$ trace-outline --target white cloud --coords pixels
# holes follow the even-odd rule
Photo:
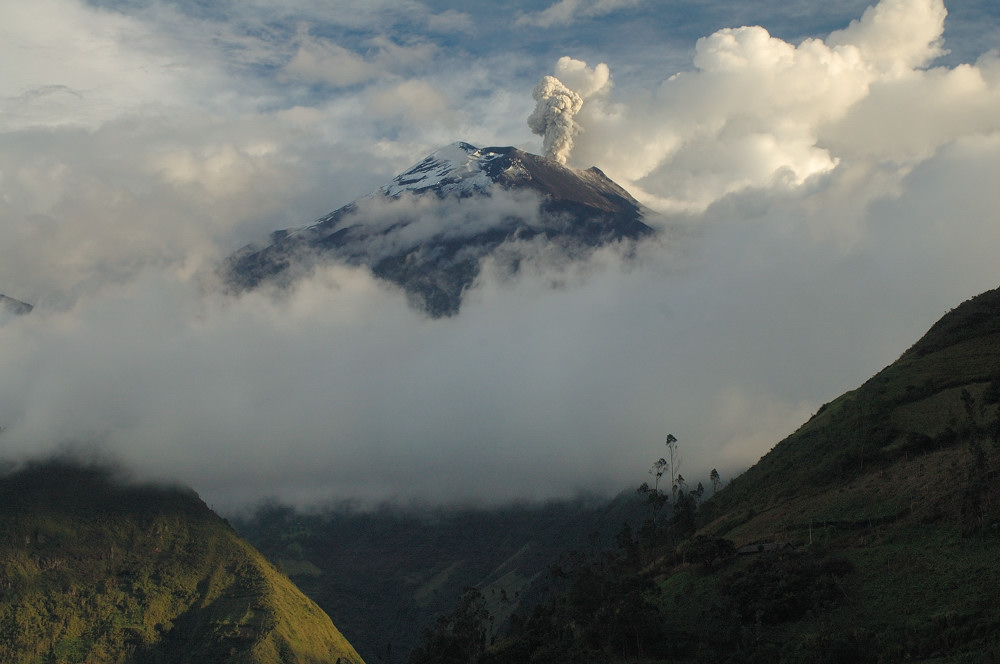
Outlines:
[[[833,32],[827,40],[809,39],[795,46],[772,36],[761,26],[724,29],[697,41],[693,71],[672,75],[654,94],[615,101],[600,97],[584,105],[575,118],[579,128],[570,162],[582,166],[597,164],[614,178],[642,192],[648,202],[665,210],[702,210],[723,197],[749,188],[800,187],[839,168],[847,171],[865,163],[874,163],[893,182],[949,141],[968,134],[1000,129],[1000,117],[995,113],[1000,87],[985,73],[986,61],[949,68],[921,69],[939,54],[946,10],[940,0],[883,0],[844,30]]]
[[[798,429],[815,411],[815,404],[808,402],[794,403],[767,393],[755,387],[739,387],[730,385],[723,388],[712,399],[712,408],[706,434],[712,441],[711,447],[716,459],[700,457],[698,467],[703,468],[715,461],[725,460],[725,467],[720,470],[724,473],[738,472],[756,463],[765,451]]]
[[[994,111],[1000,103],[1000,85],[988,79],[983,69],[975,65],[960,65],[952,69],[942,68],[912,71],[897,78],[872,84],[868,94],[849,109],[841,119],[822,128],[819,138],[832,149],[847,155],[910,165],[928,158],[937,150],[956,138],[1000,129],[1000,124]]]
[[[164,40],[140,21],[112,12],[94,11],[77,0],[41,0],[31,3],[5,3],[0,29],[0,119],[0,131],[26,127],[72,124],[94,127],[106,120],[145,106],[168,106],[189,101],[188,90],[199,85],[204,73],[185,59],[178,59],[164,49]]]
[[[434,59],[435,47],[428,43],[401,45],[385,37],[373,38],[370,43],[373,53],[365,57],[330,41],[312,36],[306,26],[300,26],[296,52],[284,68],[286,75],[309,83],[321,82],[336,86],[349,86],[369,82],[389,75],[413,71]]]
[[[426,81],[415,79],[410,79],[396,85],[377,91],[371,100],[370,107],[375,114],[382,118],[403,117],[411,124],[425,126],[448,120],[450,105],[447,97]]]
[[[362,222],[365,229],[380,234],[363,248],[370,263],[411,248],[434,237],[459,238],[473,236],[500,225],[506,220],[517,217],[532,227],[540,224],[540,197],[533,191],[498,191],[489,196],[478,195],[441,201],[435,198],[421,197],[405,194],[396,199],[375,196],[358,201],[356,217],[349,217],[341,223],[346,227]]]
[[[597,94],[607,93],[611,86],[609,67],[604,63],[600,63],[592,68],[587,66],[585,62],[565,56],[556,61],[555,77],[572,90],[581,96],[584,100]]]
[[[549,28],[556,25],[565,25],[571,23],[581,6],[582,0],[561,0],[541,12],[521,14],[515,24],[545,28]]]
[[[383,72],[379,67],[346,48],[317,39],[307,34],[302,34],[299,40],[298,50],[285,68],[288,75],[310,82],[322,82],[337,86],[347,86],[369,81]]]
[[[902,75],[912,69],[925,66],[944,51],[942,47],[942,34],[947,13],[944,3],[940,0],[881,0],[878,4],[868,8],[860,19],[853,21],[846,29],[834,32],[828,37],[827,42],[833,48],[844,47],[857,49],[862,60],[880,73]]]
[[[421,3],[242,3],[239,15],[202,18],[154,1],[128,15],[65,0],[5,4],[0,45],[0,292],[38,305],[32,314],[0,322],[0,451],[38,454],[70,441],[94,441],[144,472],[178,477],[216,501],[273,494],[299,497],[421,495],[432,498],[547,496],[582,488],[615,490],[642,482],[668,431],[680,437],[688,482],[751,462],[813,410],[891,361],[950,306],[996,283],[999,59],[988,54],[963,66],[933,67],[940,48],[942,5],[928,0],[886,1],[840,32],[792,45],[754,26],[721,30],[695,43],[691,70],[641,89],[628,69],[662,47],[664,62],[677,62],[681,52],[666,41],[608,46],[600,31],[567,33],[612,67],[562,57],[552,73],[582,100],[571,163],[598,167],[672,214],[663,240],[624,265],[611,250],[585,263],[545,260],[524,264],[518,276],[489,260],[458,318],[430,321],[408,309],[404,295],[359,270],[331,265],[284,293],[264,291],[229,300],[213,287],[215,259],[274,229],[304,224],[373,189],[432,150],[455,140],[530,148],[531,85],[538,79],[536,35],[517,42],[512,10],[468,8],[436,15]],[[468,231],[485,220],[456,207],[433,211],[416,205],[410,240],[453,227]],[[552,3],[571,22],[604,12],[612,36],[618,3]],[[495,215],[526,202],[498,199]]]

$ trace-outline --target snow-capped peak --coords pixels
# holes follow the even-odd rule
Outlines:
[[[395,198],[406,192],[416,193],[432,189],[442,196],[455,192],[462,193],[485,192],[494,182],[485,169],[486,165],[492,160],[502,156],[502,153],[488,149],[481,149],[464,142],[456,142],[434,152],[417,164],[394,178],[392,182],[382,187],[381,191],[384,195]]]
[[[229,259],[227,281],[236,289],[254,288],[266,279],[293,279],[295,265],[328,259],[369,266],[375,276],[401,286],[413,302],[434,318],[458,314],[464,293],[476,283],[481,260],[501,250],[501,264],[516,271],[523,260],[539,255],[557,255],[575,259],[608,244],[637,242],[655,231],[644,223],[645,210],[636,200],[597,169],[578,171],[550,159],[509,147],[477,147],[461,141],[439,149],[368,196],[341,207],[307,227],[273,232],[271,245],[263,248],[249,247]],[[407,194],[418,200],[400,200]]]

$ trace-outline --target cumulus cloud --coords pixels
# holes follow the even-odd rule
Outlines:
[[[403,117],[412,124],[429,125],[446,119],[450,108],[447,97],[426,81],[415,79],[411,79],[381,90],[374,94],[370,106],[371,110],[380,117]]]
[[[366,57],[340,45],[311,35],[306,26],[300,26],[297,51],[284,68],[285,75],[311,83],[321,82],[335,86],[349,86],[367,82],[387,75],[412,71],[433,58],[435,49],[431,44],[425,42],[409,45],[401,45],[385,37],[374,37],[369,45],[373,53]]]
[[[337,86],[347,86],[371,80],[382,71],[378,66],[346,48],[317,39],[305,33],[300,40],[298,49],[285,68],[286,74],[311,82],[322,82]]]
[[[587,66],[585,62],[571,58],[567,56],[563,56],[557,61],[555,69],[555,77],[567,87],[575,92],[584,100],[593,96],[607,93],[611,86],[610,70],[606,63],[600,63],[592,68]]]
[[[459,239],[473,236],[502,225],[507,220],[516,218],[531,226],[539,226],[541,222],[541,197],[533,191],[511,191],[497,190],[488,195],[478,195],[440,200],[435,197],[417,196],[405,192],[396,199],[377,195],[357,201],[357,209],[341,222],[345,228],[360,222],[368,233],[380,234],[362,249],[372,264],[383,258],[414,247],[432,238]]]
[[[856,49],[862,60],[870,67],[884,74],[895,75],[904,75],[907,71],[927,65],[936,57],[945,52],[942,45],[942,34],[947,11],[942,0],[883,0],[877,4],[868,8],[860,19],[855,20],[845,29],[831,33],[826,41],[829,46]]]
[[[574,117],[576,128],[572,164],[599,164],[612,176],[644,193],[649,201],[666,210],[700,211],[723,197],[748,188],[799,187],[820,178],[871,165],[896,182],[910,167],[960,135],[1000,130],[995,109],[998,90],[982,63],[925,69],[942,51],[945,8],[941,0],[884,0],[847,27],[822,39],[807,39],[796,46],[775,37],[759,26],[724,29],[697,41],[692,70],[669,77],[653,94],[614,101],[598,98],[584,105]]]
[[[248,241],[255,233],[262,233],[309,197],[302,189],[311,179],[307,164],[295,163],[303,157],[301,124],[252,117],[223,123],[215,118],[194,112],[167,120],[155,117],[107,122],[97,133],[71,127],[0,134],[0,213],[7,242],[0,243],[0,284],[35,303],[62,306],[71,304],[77,295],[132,277],[148,266],[201,265],[219,257],[227,242]],[[186,127],[180,132],[174,123],[182,116]]]

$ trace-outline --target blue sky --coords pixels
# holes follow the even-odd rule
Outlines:
[[[222,506],[270,495],[305,501],[333,497],[492,501],[618,489],[641,482],[668,432],[679,437],[688,479],[744,469],[822,405],[887,365],[950,307],[998,283],[1000,145],[1000,6],[990,0],[903,0],[775,3],[620,0],[491,3],[427,2],[109,2],[0,0],[0,292],[37,305],[30,317],[0,316],[0,450],[15,458],[82,444],[119,458],[140,472],[185,481]],[[578,265],[540,266],[515,280],[497,278],[488,265],[458,318],[430,322],[362,270],[332,265],[287,294],[224,295],[215,282],[215,267],[226,254],[279,228],[303,225],[371,191],[433,150],[455,141],[543,150],[526,122],[535,107],[532,88],[549,74],[582,98],[567,159],[574,168],[596,165],[659,213],[662,238],[627,266],[611,251]]]

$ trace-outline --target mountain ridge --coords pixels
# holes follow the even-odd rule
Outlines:
[[[224,281],[235,292],[253,289],[268,281],[290,286],[302,273],[329,259],[369,268],[376,277],[403,290],[414,307],[435,318],[458,315],[464,294],[479,277],[481,261],[488,256],[501,256],[505,268],[516,274],[522,261],[532,260],[538,246],[550,248],[571,259],[583,259],[596,248],[612,244],[632,244],[656,233],[644,220],[652,214],[596,167],[580,172],[552,160],[509,147],[479,148],[461,141],[434,152],[374,192],[337,209],[308,226],[272,232],[268,246],[246,246],[229,257],[221,268]]]

